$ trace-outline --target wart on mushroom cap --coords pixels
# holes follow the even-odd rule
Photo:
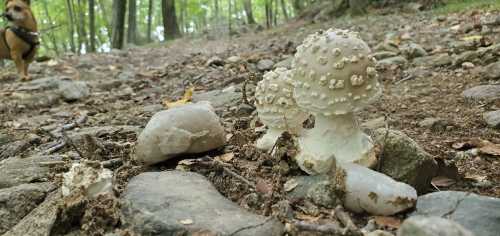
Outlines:
[[[293,96],[293,86],[290,77],[290,71],[284,68],[277,68],[276,70],[266,73],[263,80],[259,82],[255,92],[256,102],[256,106],[260,120],[268,127],[268,129],[265,135],[257,141],[256,147],[263,150],[268,150],[272,148],[277,140],[283,132],[287,131],[293,134],[298,134],[302,129],[302,123],[308,118],[308,114],[301,111],[297,106]]]
[[[309,131],[303,136],[299,138],[300,152],[296,158],[302,169],[310,174],[316,174],[328,172],[336,158],[339,162],[356,162],[367,166],[375,164],[372,141],[359,127],[353,113],[375,100],[381,93],[381,87],[377,79],[378,75],[374,67],[375,61],[370,55],[371,51],[368,45],[354,32],[343,30],[328,30],[328,31],[311,35],[298,48],[293,63],[294,96],[298,106],[305,111],[313,114],[316,118],[315,128]]]

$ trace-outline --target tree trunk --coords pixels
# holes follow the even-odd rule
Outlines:
[[[89,44],[87,38],[86,26],[85,19],[85,4],[81,2],[84,0],[78,0],[78,12],[79,24],[78,22],[79,37],[81,44],[85,46],[85,51],[88,51],[89,49]]]
[[[288,21],[289,19],[288,10],[287,12],[286,4],[285,0],[281,0],[280,3],[281,1],[281,7],[282,11],[285,21]]]
[[[112,39],[112,27],[109,21],[109,15],[106,6],[104,2],[104,0],[99,0],[99,8],[101,12],[102,18],[104,22],[109,40],[111,41]]]
[[[271,1],[273,0],[265,0],[265,8],[266,22],[266,26],[268,29],[271,28],[272,24],[272,8]]]
[[[349,0],[349,9],[351,14],[354,15],[360,15],[365,14],[367,10],[366,9],[370,3],[370,1],[368,0]]]
[[[246,16],[247,16],[247,23],[250,24],[256,24],[256,23],[255,19],[253,15],[252,2],[251,0],[244,0],[243,4]]]
[[[90,49],[89,47],[90,52],[95,52],[96,50],[96,34],[95,15],[95,0],[88,0],[89,21],[90,41]]]
[[[278,18],[278,0],[272,0],[272,2],[274,5],[273,18],[273,22],[275,26],[277,26]]]
[[[162,13],[163,17],[164,35],[165,40],[172,39],[179,37],[180,37],[180,33],[177,21],[175,5],[175,1],[173,0],[162,0]]]
[[[133,44],[137,44],[137,1],[135,0],[129,0],[128,20],[128,21],[127,42]]]
[[[122,49],[124,44],[125,26],[126,1],[127,0],[113,0],[113,5],[112,28],[112,37],[111,44],[112,48],[121,49]]]
[[[147,39],[148,43],[152,42],[152,26],[153,8],[153,0],[149,0],[148,5],[148,9],[147,26]]]
[[[69,21],[68,27],[69,37],[70,48],[73,53],[77,52],[76,51],[76,48],[74,38],[74,16],[72,4],[72,0],[66,0],[67,13]]]
[[[232,35],[232,0],[228,0],[228,25],[229,35]]]

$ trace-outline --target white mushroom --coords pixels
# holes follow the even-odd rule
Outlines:
[[[256,147],[263,150],[268,150],[272,148],[277,140],[283,132],[287,131],[293,134],[298,134],[302,129],[302,124],[308,117],[308,115],[300,110],[297,106],[293,97],[293,86],[290,77],[290,71],[284,68],[278,68],[274,71],[269,72],[264,75],[264,79],[260,81],[256,89],[256,106],[260,120],[268,127],[268,129],[265,135],[257,141]]]
[[[329,30],[309,36],[298,49],[293,62],[292,79],[295,85],[294,94],[296,103],[302,110],[315,116],[315,127],[299,138],[300,151],[296,158],[300,167],[309,174],[318,174],[327,172],[336,160],[341,163],[349,163],[353,162],[368,166],[375,164],[375,156],[371,139],[361,131],[353,113],[379,97],[382,88],[377,80],[378,75],[374,68],[374,59],[370,57],[371,51],[369,47],[356,33],[342,30]]]

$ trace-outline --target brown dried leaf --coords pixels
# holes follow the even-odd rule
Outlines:
[[[401,219],[400,219],[393,217],[379,216],[375,216],[375,218],[374,219],[377,225],[390,228],[393,229],[398,229],[401,225]]]
[[[301,213],[297,213],[296,216],[297,219],[309,222],[318,222],[320,220],[321,216],[314,216],[308,215]]]
[[[436,176],[438,177],[434,177],[431,182],[432,184],[438,187],[448,187],[453,185],[457,182],[456,181],[447,177],[443,176]]]
[[[256,191],[263,194],[270,194],[272,191],[272,185],[268,183],[264,180],[262,179],[258,179],[256,185]]]
[[[233,158],[234,160],[235,154],[231,152],[232,153],[227,153],[217,157],[219,159],[224,162],[228,162],[232,161]]]
[[[483,154],[495,156],[500,156],[500,145],[498,144],[494,144],[490,142],[487,144],[486,144],[480,148],[479,147],[479,152]]]

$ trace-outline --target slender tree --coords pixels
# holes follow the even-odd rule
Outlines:
[[[96,50],[96,33],[95,14],[95,0],[88,0],[89,22],[90,40],[90,46],[89,51],[91,52],[95,52]]]
[[[148,43],[152,42],[152,27],[153,9],[153,0],[149,0],[148,3],[148,8],[147,25],[147,39]]]
[[[256,24],[256,23],[255,19],[253,15],[252,2],[251,0],[244,0],[243,3],[244,8],[247,19],[247,23],[250,24]]]
[[[282,13],[285,19],[285,21],[288,21],[289,19],[289,17],[287,9],[285,0],[280,0],[281,5]]]
[[[127,1],[125,0],[113,0],[113,5],[112,28],[112,37],[111,44],[112,48],[121,49],[122,49],[124,45],[125,23],[126,5]]]
[[[52,20],[52,16],[51,18],[50,12],[48,8],[47,0],[45,0],[43,1],[43,5],[45,13],[45,14],[47,18],[49,25],[52,26],[54,22]],[[57,40],[53,32],[52,31],[49,33],[49,37],[53,46],[53,50],[58,54],[59,52]]]
[[[162,13],[163,17],[164,35],[165,40],[172,39],[179,37],[181,36],[179,29],[177,21],[176,13],[175,2],[174,0],[162,0]]]
[[[74,32],[75,34],[74,27],[74,15],[72,3],[72,0],[66,0],[67,16],[68,16],[69,24],[66,25],[68,26],[69,38],[70,48],[72,52],[76,52],[76,47],[74,37]]]
[[[137,1],[135,0],[129,0],[128,20],[127,42],[133,44],[137,44]]]

